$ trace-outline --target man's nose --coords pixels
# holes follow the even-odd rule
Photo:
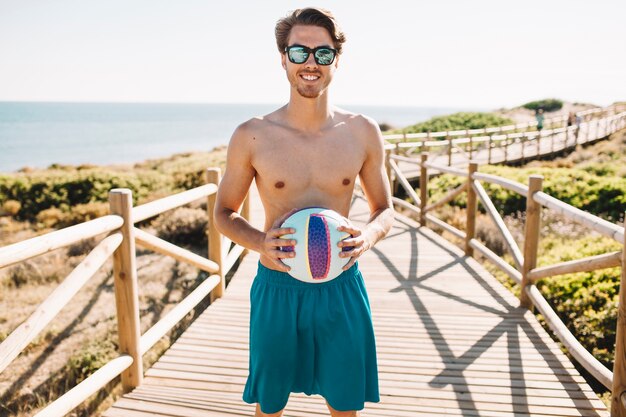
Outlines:
[[[316,68],[317,67],[317,63],[315,60],[314,54],[312,53],[310,53],[307,59],[304,64],[307,67],[312,67]]]

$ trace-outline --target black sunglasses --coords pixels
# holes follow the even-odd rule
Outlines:
[[[324,46],[317,47],[313,49],[300,45],[292,45],[284,49],[290,61],[295,64],[303,64],[308,60],[309,54],[313,53],[315,62],[319,65],[331,65],[333,62],[337,53],[335,49]]]

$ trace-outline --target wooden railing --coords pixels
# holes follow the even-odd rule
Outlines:
[[[212,168],[207,171],[208,184],[136,207],[132,207],[132,192],[127,189],[114,189],[109,192],[110,215],[0,248],[0,268],[15,264],[86,239],[108,234],[36,309],[27,320],[15,329],[0,345],[0,373],[4,370],[45,327],[95,273],[113,256],[115,294],[120,354],[39,412],[35,415],[41,417],[65,415],[120,374],[124,392],[140,385],[143,377],[142,356],[162,337],[209,294],[213,300],[222,296],[225,286],[224,277],[245,250],[237,244],[229,251],[232,242],[223,240],[212,221],[217,185],[220,179],[220,169]],[[210,274],[205,280],[160,320],[144,333],[140,335],[137,270],[135,259],[135,244],[188,263]],[[207,198],[209,253],[208,259],[140,230],[134,224],[203,198]],[[249,219],[249,200],[246,199],[241,210],[242,216]]]
[[[576,208],[542,192],[542,176],[530,176],[528,186],[504,178],[479,172],[477,162],[471,162],[467,170],[429,163],[429,153],[422,153],[419,159],[410,160],[420,168],[420,186],[418,195],[398,167],[396,160],[408,162],[407,158],[391,154],[388,159],[388,175],[392,174],[406,192],[410,202],[393,196],[393,204],[408,210],[416,216],[422,226],[435,226],[447,231],[462,241],[466,255],[473,256],[475,250],[494,264],[521,286],[520,305],[528,307],[534,306],[539,310],[554,333],[577,361],[605,386],[613,391],[612,416],[626,417],[626,267],[626,252],[624,248],[624,237],[626,224],[619,226]],[[619,311],[613,373],[588,352],[567,328],[536,287],[535,282],[541,278],[591,270],[622,266],[619,300]],[[540,230],[540,215],[543,208],[552,210],[569,219],[622,244],[622,250],[572,261],[537,267],[537,255]],[[527,203],[523,251],[518,245],[481,183],[495,184],[526,197]],[[502,235],[506,248],[514,261],[512,266],[475,238],[477,205],[479,201]],[[450,202],[463,193],[467,193],[466,230],[460,230],[436,217],[432,211]],[[428,202],[428,177],[433,173],[447,173],[466,179],[461,185],[447,192],[442,198],[435,202]]]
[[[385,147],[388,153],[410,157],[416,153],[429,152],[432,159],[436,159],[440,165],[444,164],[439,160],[444,160],[446,165],[467,164],[469,160],[478,159],[486,163],[504,163],[523,162],[527,159],[550,154],[582,144],[588,143],[607,136],[626,127],[626,105],[616,105],[605,108],[592,109],[576,113],[581,123],[567,127],[567,115],[544,120],[546,128],[540,131],[536,130],[537,122],[533,121],[519,124],[479,129],[403,134],[387,134],[383,136],[386,142]]]

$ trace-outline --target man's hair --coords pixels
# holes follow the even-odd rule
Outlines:
[[[346,36],[339,27],[334,17],[330,11],[318,8],[306,8],[302,9],[297,9],[278,21],[275,28],[275,33],[277,45],[280,52],[283,53],[287,45],[291,30],[296,25],[301,25],[318,26],[326,29],[333,40],[333,45],[339,55],[342,51],[342,45],[346,40]]]

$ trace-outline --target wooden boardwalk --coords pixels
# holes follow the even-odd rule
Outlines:
[[[473,151],[471,159],[481,165],[485,165],[489,163],[493,165],[526,163],[541,158],[552,157],[566,150],[574,150],[578,144],[591,143],[608,136],[606,128],[602,128],[596,123],[590,122],[583,124],[577,137],[574,131],[556,133],[551,136],[543,136],[540,141],[535,140],[522,142],[513,140],[505,149],[502,145],[494,146],[491,151],[491,158],[489,158],[489,152],[484,144]],[[447,148],[443,147],[438,149],[431,149],[429,162],[441,165],[448,165]],[[421,174],[417,165],[399,161],[398,165],[406,178],[413,181]],[[468,154],[462,154],[455,149],[450,162],[452,166],[459,168],[466,167],[469,163]],[[419,155],[413,155],[414,159],[419,160]]]
[[[465,257],[462,251],[428,229],[419,227],[411,220],[399,216],[389,236],[361,258],[360,263],[370,298],[377,341],[381,402],[367,405],[361,415],[398,417],[450,415],[457,416],[609,416],[606,408],[530,312],[518,307],[518,300],[472,258]],[[146,373],[143,385],[119,399],[104,415],[108,417],[182,416],[253,416],[255,407],[241,401],[248,365],[248,295],[258,260],[257,254],[250,254],[244,260],[227,288],[225,297],[211,305]],[[292,394],[284,416],[306,416],[329,415],[322,398]],[[358,224],[365,224],[369,215],[366,203],[358,198],[352,209],[351,219]],[[253,193],[252,208],[253,224],[262,225],[261,203]]]

